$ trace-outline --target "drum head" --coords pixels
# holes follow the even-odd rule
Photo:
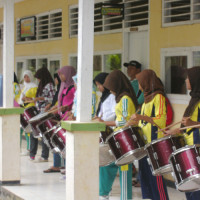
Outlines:
[[[110,164],[115,161],[115,158],[113,154],[111,153],[110,148],[108,144],[99,144],[99,165],[100,167],[109,165]]]
[[[177,185],[177,189],[181,191],[187,192],[191,191],[195,191],[200,190],[200,174],[196,174],[198,175],[195,175],[186,179],[187,180],[183,180],[182,183],[181,183]]]
[[[42,119],[48,116],[50,114],[47,112],[43,113],[41,113],[37,115],[29,120],[30,123],[41,120]]]

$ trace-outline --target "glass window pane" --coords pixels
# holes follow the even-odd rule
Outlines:
[[[47,67],[48,66],[47,62],[49,61],[45,58],[46,59],[38,59],[38,69],[43,67]]]
[[[32,70],[33,75],[35,75],[36,69],[36,59],[28,59],[27,61],[27,65],[26,69],[30,70],[31,72]]]
[[[165,85],[166,93],[177,94],[185,94],[187,93],[186,89],[184,73],[183,69],[186,69],[187,67],[187,56],[171,56],[169,57],[165,57]]]
[[[121,69],[121,54],[108,54],[110,55],[106,55],[104,56],[104,60],[105,72],[111,73],[110,72],[116,69]]]
[[[193,53],[193,66],[200,66],[200,51],[196,51],[194,52]]]
[[[100,55],[95,55],[93,58],[93,78],[101,72],[102,72],[102,56]]]
[[[56,73],[60,67],[60,60],[53,60],[55,61],[50,61],[50,69],[49,70],[53,78],[54,73]]]
[[[24,62],[17,62],[17,71],[16,75],[19,83],[22,83],[23,81],[23,76],[22,78],[23,73],[22,75],[23,71],[23,66],[24,68],[23,63]]]
[[[77,56],[73,56],[75,57],[70,57],[70,65],[74,67],[75,67],[76,71],[77,69]]]

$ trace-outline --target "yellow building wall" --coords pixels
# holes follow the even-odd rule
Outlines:
[[[173,26],[169,27],[162,27],[162,0],[150,1],[150,29],[149,42],[150,46],[149,51],[150,55],[149,58],[150,68],[156,71],[157,74],[160,75],[161,67],[160,68],[161,58],[161,50],[162,48],[185,47],[200,46],[199,32],[200,30],[200,24],[182,25]],[[176,104],[172,104],[174,112],[174,122],[177,122],[181,120],[185,109],[187,105]],[[170,175],[166,175],[164,176],[168,179],[172,180],[174,179]],[[177,127],[179,126],[181,125],[177,125]]]
[[[67,0],[69,1],[63,0],[27,0],[22,2],[15,4],[15,21],[20,18],[26,17],[39,14],[58,9],[62,9],[62,21],[63,19],[62,28],[62,39],[57,40],[41,41],[42,42],[33,41],[29,43],[19,43],[15,44],[15,57],[27,56],[31,56],[55,54],[62,54],[62,65],[66,65],[69,64],[68,55],[73,54],[77,52],[77,38],[69,38],[69,34],[68,11],[70,5],[78,4],[76,0]],[[118,50],[122,49],[122,33],[115,33],[113,34],[107,34],[95,35],[94,42],[94,51],[105,51]],[[15,34],[15,40],[16,38],[16,32]],[[16,28],[16,23],[15,26]]]

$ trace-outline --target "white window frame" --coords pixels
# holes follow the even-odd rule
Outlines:
[[[48,32],[48,39],[38,39],[38,33],[37,24],[36,27],[36,39],[34,40],[21,41],[17,41],[17,23],[21,18],[17,18],[16,21],[16,29],[15,27],[16,35],[16,44],[31,43],[43,42],[57,40],[61,40],[63,35],[63,27],[62,30],[62,36],[60,37],[50,38],[49,35],[50,35]],[[40,13],[36,15],[35,14],[36,20],[37,21],[38,21],[38,17],[45,16],[45,15],[49,15],[50,18],[50,15],[58,12],[62,12],[62,28],[63,26],[63,13],[62,9],[57,9],[55,10],[54,10],[47,12]],[[48,24],[49,26],[49,30],[50,28],[50,22]],[[25,16],[23,17],[22,18],[27,17]]]
[[[104,62],[104,57],[105,55],[116,54],[121,54],[123,57],[122,51],[120,50],[114,50],[112,51],[95,51],[93,55],[93,56],[97,56],[100,55],[102,60],[101,59],[102,67],[101,65],[102,71],[103,72],[105,71]],[[69,58],[73,57],[77,57],[77,53],[70,53],[72,54],[68,54],[68,59],[71,66],[70,60],[72,60]],[[122,67],[122,71],[123,69],[125,67]],[[78,69],[78,66],[77,67]]]
[[[193,0],[191,0],[191,5],[190,3],[191,9],[190,13],[191,19],[186,21],[176,22],[165,23],[164,20],[164,1],[166,0],[162,0],[162,27],[167,27],[181,25],[195,24],[200,23],[200,19],[194,20],[193,17],[194,13],[193,15]]]
[[[23,62],[23,66],[25,67],[24,70],[26,69],[27,61],[27,60],[31,59],[35,59],[36,61],[36,70],[38,70],[39,69],[38,62],[39,59],[47,59],[47,67],[49,71],[50,67],[50,61],[59,60],[60,62],[60,69],[62,66],[62,55],[58,54],[53,54],[55,55],[46,55],[30,56],[16,57],[15,62],[15,69],[17,73],[17,63],[19,62]]]
[[[161,49],[161,78],[165,84],[165,77],[166,79],[165,72],[165,57],[170,56],[187,56],[187,67],[190,68],[194,66],[193,59],[193,52],[196,51],[200,51],[200,46],[196,46],[192,47],[185,47],[169,48],[165,48]],[[188,103],[190,99],[189,92],[188,90],[186,95],[172,94],[167,94],[167,95],[172,103],[177,104],[188,104]]]

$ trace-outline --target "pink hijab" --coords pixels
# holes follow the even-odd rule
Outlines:
[[[67,88],[72,85],[73,85],[74,82],[72,78],[76,73],[76,71],[74,67],[70,66],[66,66],[62,67],[62,68],[58,70],[58,75],[60,76],[61,73],[64,74],[64,75],[66,79],[66,81],[65,82],[61,82],[61,84],[58,96],[58,102],[60,107],[60,97],[61,99],[63,89]]]

